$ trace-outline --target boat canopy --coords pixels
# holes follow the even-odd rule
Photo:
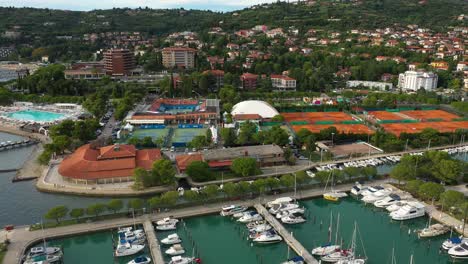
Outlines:
[[[300,256],[297,256],[290,259],[290,260],[295,262],[304,261],[304,258]]]
[[[450,242],[454,243],[455,244],[459,244],[463,241],[458,237],[452,237],[454,238],[450,238]]]

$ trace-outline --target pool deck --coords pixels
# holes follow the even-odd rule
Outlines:
[[[269,213],[263,205],[259,204],[255,204],[254,207],[278,233],[278,234],[282,236],[284,240],[298,255],[303,257],[306,263],[311,264],[317,264],[319,263],[299,241],[295,239],[292,233],[289,233],[287,229],[274,217]]]

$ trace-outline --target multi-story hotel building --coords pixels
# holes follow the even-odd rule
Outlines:
[[[195,65],[195,57],[197,50],[191,48],[185,47],[169,47],[162,50],[162,57],[164,67],[169,68],[179,67],[188,68],[193,68]]]

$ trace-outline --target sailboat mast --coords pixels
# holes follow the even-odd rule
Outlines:
[[[329,223],[328,233],[329,241],[327,242],[331,243],[332,239],[332,227],[333,215],[333,211],[331,211],[330,224]]]
[[[340,213],[338,213],[337,221],[337,225],[335,233],[335,244],[338,244],[338,233],[339,229],[340,217]]]

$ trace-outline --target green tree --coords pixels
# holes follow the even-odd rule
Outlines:
[[[440,201],[444,208],[450,208],[450,207],[458,205],[464,202],[465,198],[463,193],[456,191],[452,190],[448,190],[446,191],[440,195]]]
[[[285,120],[284,116],[281,115],[277,115],[273,117],[272,120],[274,122],[284,122]]]
[[[96,218],[106,210],[106,206],[105,205],[100,203],[95,203],[97,204],[93,204],[89,206],[88,206],[87,210],[87,214],[90,215],[94,215]]]
[[[84,209],[82,208],[75,208],[71,210],[69,214],[70,216],[71,217],[75,219],[76,220],[77,220],[83,216],[84,214]]]
[[[128,208],[131,209],[136,210],[134,211],[140,210],[142,209],[144,205],[144,201],[143,200],[139,198],[137,198],[129,200],[128,204]]]
[[[444,187],[442,185],[432,182],[427,182],[425,183],[424,183],[419,187],[418,194],[422,199],[430,200],[431,199],[438,200],[440,196],[444,191]]]
[[[57,136],[53,138],[53,143],[56,147],[58,153],[63,154],[64,151],[70,146],[71,142],[70,138],[69,137],[65,135],[60,135],[62,136]]]
[[[209,144],[209,143],[206,136],[202,135],[197,135],[199,136],[195,136],[188,144],[189,149],[190,148],[194,148],[198,150],[208,146]]]
[[[218,186],[216,185],[207,185],[202,191],[202,193],[208,198],[206,199],[211,199],[217,197],[218,193],[219,193]]]
[[[355,167],[347,167],[342,171],[345,171],[343,172],[349,176],[349,177],[353,178],[357,177],[361,174],[361,170],[359,168]]]
[[[251,192],[251,184],[247,183],[249,182],[242,181],[237,184],[238,190],[240,194],[246,194]]]
[[[259,170],[258,165],[255,159],[254,158],[246,157],[240,157],[242,158],[237,158],[233,160],[231,167],[231,170],[238,175],[242,176],[243,177],[250,176],[258,174]]]
[[[461,175],[461,169],[462,167],[460,162],[459,161],[451,160],[442,160],[435,163],[433,164],[432,171],[433,175],[438,179],[444,182],[449,183],[455,183],[457,180]]]
[[[176,191],[169,191],[163,194],[162,194],[161,198],[161,202],[166,205],[171,206],[177,205],[176,204],[179,197],[179,193]]]
[[[226,194],[229,197],[233,197],[239,194],[239,190],[236,184],[232,183],[233,182],[229,182],[225,184],[224,183],[223,190]]]
[[[415,178],[415,169],[407,164],[401,162],[392,169],[390,173],[390,176],[395,179],[399,181],[398,182],[400,185],[400,181],[407,181]]]
[[[47,219],[52,220],[56,220],[57,224],[61,223],[60,222],[60,219],[65,217],[67,214],[69,210],[66,206],[57,206],[52,208],[43,216]]]
[[[286,174],[280,177],[280,181],[281,185],[287,188],[292,188],[294,186],[295,180],[293,175],[289,174]]]
[[[223,145],[226,147],[229,147],[234,145],[236,140],[236,134],[233,128],[222,128],[220,132],[221,137],[223,141]]]
[[[267,181],[264,179],[256,179],[251,185],[252,190],[257,193],[262,194],[265,192],[268,185]]]
[[[280,182],[279,179],[278,179],[274,177],[269,177],[265,179],[264,178],[264,183],[269,189],[271,191],[275,188],[279,187],[280,186]]]
[[[134,168],[134,173],[133,177],[134,177],[133,189],[137,190],[141,190],[151,186],[151,181],[149,173],[144,169],[140,167],[139,167],[135,169]]]
[[[423,181],[419,180],[415,179],[417,180],[411,180],[406,183],[406,188],[409,192],[413,194],[417,194],[420,186],[423,184]]]
[[[174,177],[176,172],[170,160],[163,159],[159,160],[158,160],[153,163],[152,176],[154,180],[154,182],[153,180],[154,185],[166,185],[171,184],[175,181],[175,177]]]
[[[209,166],[207,162],[201,161],[193,161],[187,166],[186,171],[187,175],[191,177],[194,181],[201,182],[213,180],[216,178],[213,172],[211,171]]]
[[[236,142],[237,144],[242,145],[246,145],[253,144],[257,143],[255,139],[255,136],[257,132],[257,126],[254,122],[246,121],[240,125],[240,127]]]
[[[200,200],[200,198],[201,198],[199,193],[195,191],[191,190],[186,190],[183,195],[184,199],[188,200],[186,201],[191,201],[191,202]]]
[[[363,175],[369,178],[373,178],[377,176],[378,173],[376,168],[374,167],[364,167],[363,169],[362,167],[362,171],[361,169]]]
[[[152,138],[153,137],[148,136],[146,137],[144,137],[141,143],[144,147],[153,147],[154,145]]]
[[[311,135],[312,135],[312,132],[307,129],[303,128],[301,128],[296,134],[297,139],[300,144],[301,145],[305,144],[307,138]]]
[[[287,132],[279,126],[273,126],[270,130],[266,132],[266,137],[263,142],[263,143],[268,144],[275,144],[280,146],[284,146],[288,144],[289,142],[289,136]]]
[[[115,214],[123,208],[123,203],[121,199],[111,199],[107,204],[107,208],[113,212]]]
[[[206,135],[205,135],[207,143],[207,145],[211,144],[213,139],[213,135],[211,129],[207,129],[206,131]]]
[[[158,207],[161,203],[161,198],[157,196],[153,197],[149,199],[148,200],[148,204],[150,208],[150,210],[153,210]]]

